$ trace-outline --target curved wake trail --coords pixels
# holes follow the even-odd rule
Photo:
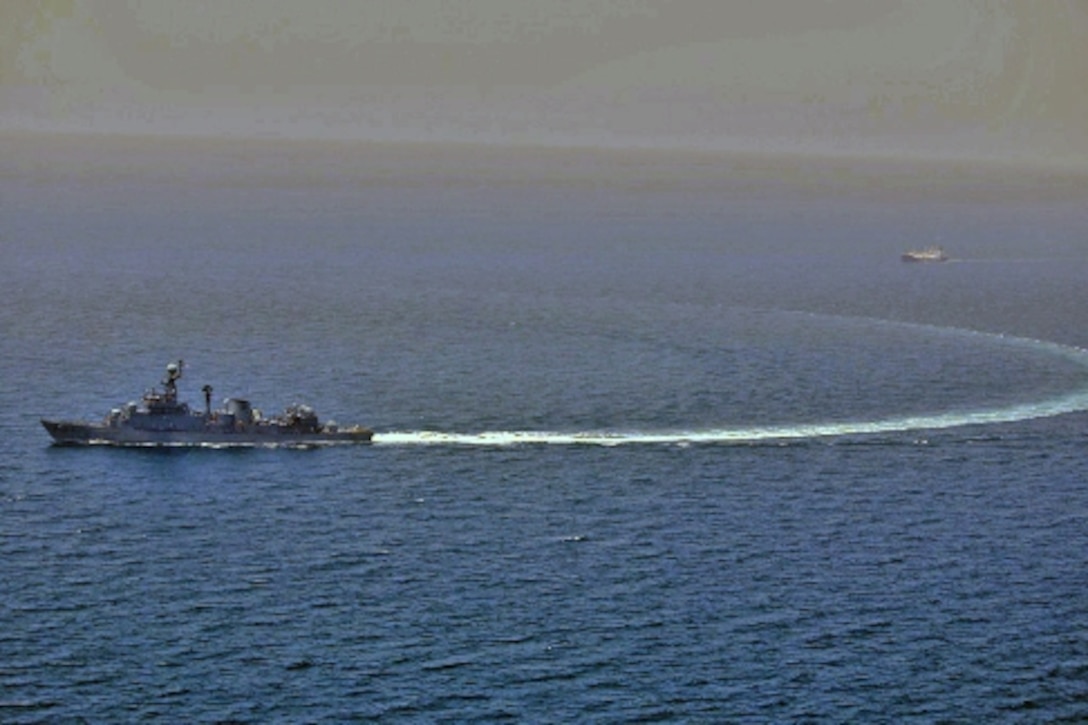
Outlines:
[[[522,430],[461,433],[430,431],[413,431],[378,433],[373,438],[374,444],[401,445],[503,446],[533,444],[610,446],[647,444],[724,443],[743,443],[798,440],[831,437],[946,429],[966,426],[1011,423],[1084,411],[1088,411],[1088,387],[1057,397],[1005,406],[966,411],[954,411],[857,421],[819,422],[808,424],[664,431],[599,431],[565,432]],[[962,330],[966,334],[987,336],[1006,344],[1025,345],[1057,357],[1071,360],[1088,369],[1088,351],[1080,348],[1036,340]],[[951,328],[934,328],[947,331]]]

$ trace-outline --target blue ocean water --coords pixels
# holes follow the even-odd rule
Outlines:
[[[6,138],[0,162],[0,275],[4,291],[0,356],[0,721],[350,722],[355,721],[1079,721],[1088,716],[1088,291],[1088,219],[1078,183],[1063,177],[977,174],[643,154],[222,142],[173,142]],[[205,381],[271,410],[302,399],[337,421],[372,425],[376,445],[308,450],[135,450],[50,448],[39,416],[96,418],[156,383],[166,362],[187,361],[181,392],[195,403]],[[941,242],[955,259],[943,265],[902,265],[900,251]]]

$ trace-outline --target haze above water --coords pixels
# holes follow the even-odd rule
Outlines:
[[[0,4],[0,130],[298,138],[693,149],[1007,161],[1084,166],[1088,158],[1088,5],[1072,0],[1000,3],[971,0],[828,0],[824,2],[717,2],[473,0],[451,4],[385,1],[117,2],[11,1]]]

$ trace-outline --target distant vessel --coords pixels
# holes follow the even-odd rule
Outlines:
[[[918,250],[911,250],[904,253],[900,256],[903,262],[944,262],[949,260],[943,249],[938,246],[931,246],[926,248]]]
[[[57,445],[173,446],[225,445],[230,446],[275,445],[298,445],[369,442],[374,434],[370,429],[359,426],[341,428],[332,422],[321,424],[313,409],[305,405],[290,405],[283,414],[266,418],[245,399],[227,398],[222,410],[211,409],[212,386],[204,385],[205,409],[197,412],[177,400],[177,381],[181,378],[184,362],[178,361],[167,366],[162,392],[153,388],[144,394],[140,403],[133,402],[111,411],[101,423],[42,419],[42,423]]]

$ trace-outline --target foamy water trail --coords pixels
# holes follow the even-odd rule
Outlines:
[[[739,428],[726,427],[692,430],[648,431],[593,431],[567,432],[532,430],[489,431],[470,433],[430,431],[412,431],[377,433],[373,440],[374,444],[395,445],[505,446],[534,444],[611,446],[649,444],[722,443],[744,443],[812,439],[830,437],[947,429],[966,426],[1010,423],[1088,410],[1088,386],[1056,397],[998,407],[950,411],[853,421],[819,422],[791,425],[774,425]],[[930,329],[988,338],[1006,345],[1027,346],[1049,355],[1073,361],[1088,370],[1088,350],[1044,341],[947,328]]]

